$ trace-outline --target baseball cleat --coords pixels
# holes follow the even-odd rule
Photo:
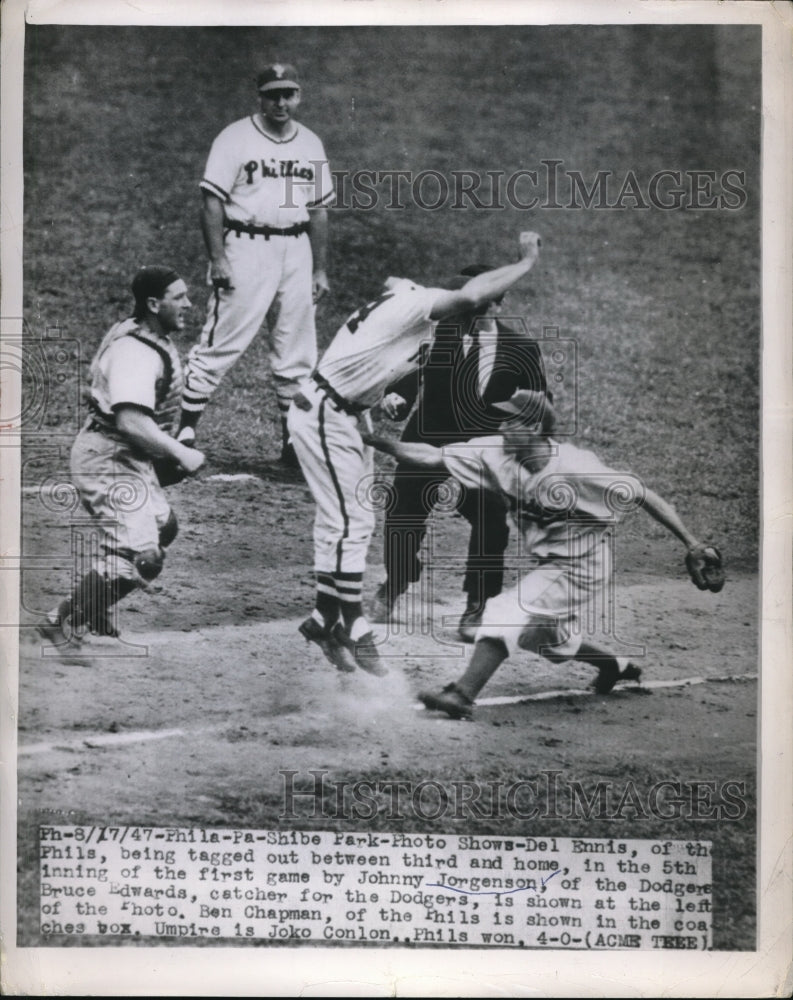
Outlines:
[[[621,672],[615,664],[601,666],[592,687],[596,694],[605,695],[610,693],[618,681],[629,680],[639,682],[642,673],[641,669],[629,662]]]
[[[91,630],[95,635],[113,638],[120,638],[120,632],[113,623],[110,615],[106,615],[103,619],[97,622],[95,626]]]
[[[420,692],[418,697],[428,710],[443,711],[453,719],[471,720],[472,716],[473,701],[457,689],[456,685],[452,683],[443,688],[440,692]]]
[[[336,623],[332,630],[319,624],[313,617],[309,617],[299,627],[299,631],[308,642],[312,642],[319,646],[326,658],[341,672],[349,673],[356,670],[356,660],[347,645],[350,641],[345,634],[340,623]]]
[[[36,625],[36,630],[39,635],[64,654],[81,649],[82,636],[73,625],[71,619],[71,602],[68,598],[61,601],[57,608],[48,614],[45,622]]]
[[[381,677],[388,674],[388,670],[381,660],[374,641],[373,633],[370,631],[356,641],[351,640],[353,655],[358,666],[363,670],[375,676]]]

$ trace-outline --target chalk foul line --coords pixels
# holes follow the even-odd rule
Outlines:
[[[109,748],[169,738],[203,735],[213,731],[218,732],[228,728],[228,723],[219,726],[197,729],[187,729],[175,728],[159,730],[146,730],[115,734],[87,734],[77,740],[58,740],[18,746],[18,756],[29,756],[58,750],[69,752],[91,749]],[[618,685],[614,690],[630,692],[651,689],[677,688],[712,683],[750,682],[758,680],[758,674],[744,674],[710,677],[693,677],[670,680],[647,681],[641,684]],[[477,700],[476,705],[480,707],[504,706],[566,698],[595,697],[592,689],[559,689],[529,694],[491,697]],[[410,705],[413,710],[424,711],[424,705],[417,702]]]

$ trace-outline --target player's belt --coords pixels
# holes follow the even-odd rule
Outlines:
[[[298,236],[309,231],[310,225],[308,221],[295,224],[286,228],[279,228],[267,226],[258,226],[245,224],[235,220],[225,219],[224,224],[225,228],[236,233],[238,237],[242,234],[247,234],[252,238],[256,236],[262,236],[268,239],[272,236]]]
[[[356,415],[364,412],[369,408],[364,405],[350,402],[340,395],[320,373],[314,372],[311,377],[314,382],[325,394],[338,409],[350,415]]]

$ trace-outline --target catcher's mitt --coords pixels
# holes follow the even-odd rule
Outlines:
[[[688,550],[685,561],[687,570],[693,582],[698,589],[719,592],[723,587],[725,580],[725,575],[720,551],[716,547],[699,544],[693,546]]]
[[[174,485],[180,482],[191,474],[179,463],[173,459],[169,458],[162,458],[153,461],[154,470],[161,487],[166,487]]]

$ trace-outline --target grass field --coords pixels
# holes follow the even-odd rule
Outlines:
[[[694,531],[722,547],[739,595],[713,612],[680,596],[673,619],[662,601],[644,597],[638,616],[655,663],[681,677],[704,661],[713,674],[755,672],[757,611],[760,313],[760,29],[699,27],[333,28],[290,29],[38,27],[27,32],[25,103],[25,317],[35,337],[54,327],[81,343],[81,377],[105,329],[129,311],[128,280],[142,262],[167,261],[184,274],[197,307],[179,346],[185,351],[203,324],[206,259],[198,228],[198,185],[211,141],[222,126],[255,110],[253,76],[272,57],[296,62],[305,80],[300,118],[323,138],[333,169],[346,177],[357,171],[498,172],[505,178],[558,160],[561,179],[554,207],[454,208],[451,200],[431,211],[403,197],[404,208],[389,208],[390,184],[380,182],[372,209],[341,204],[330,212],[330,296],[317,312],[320,345],[389,273],[435,284],[467,262],[511,260],[518,231],[533,228],[544,238],[541,262],[508,299],[508,313],[523,317],[537,338],[550,326],[576,345],[578,363],[556,390],[565,424],[613,465],[630,469],[675,504]],[[24,732],[32,737],[49,726],[142,726],[137,711],[195,721],[215,711],[237,721],[269,698],[248,658],[287,670],[284,636],[267,632],[229,644],[234,663],[216,685],[203,653],[199,671],[178,645],[181,631],[297,620],[311,600],[311,497],[275,469],[280,434],[262,337],[222,384],[199,428],[210,474],[248,472],[260,479],[213,493],[205,483],[178,488],[184,527],[161,598],[134,596],[128,617],[175,637],[164,674],[145,678],[153,684],[178,682],[164,708],[130,669],[129,694],[116,673],[102,675],[101,712],[92,699],[90,678],[57,674],[41,688],[34,657],[21,707]],[[307,768],[331,747],[336,776],[422,776],[435,761],[444,773],[515,780],[554,765],[592,785],[605,772],[646,789],[661,779],[736,776],[747,783],[748,812],[739,823],[665,822],[537,826],[537,834],[711,838],[714,842],[715,948],[754,948],[754,699],[743,689],[740,697],[684,705],[671,695],[656,695],[652,713],[618,698],[603,711],[604,728],[576,738],[581,720],[562,704],[548,716],[510,714],[476,739],[426,727],[416,736],[416,762],[368,759],[387,728],[356,731],[355,753],[338,742],[348,732],[337,718],[330,730],[293,737]],[[25,936],[35,940],[35,829],[43,802],[65,801],[86,823],[110,781],[116,822],[154,822],[166,808],[169,822],[277,826],[275,793],[224,756],[231,739],[201,746],[203,774],[185,758],[163,758],[190,790],[155,801],[139,758],[129,786],[116,789],[107,760],[77,765],[73,776],[61,761],[22,782],[20,864]],[[600,170],[611,173],[611,203],[632,175],[646,201],[649,180],[661,171],[739,171],[746,200],[736,207],[661,209],[626,196],[622,208],[574,208],[565,171],[579,171],[590,186]],[[660,528],[639,517],[628,520],[621,555],[638,590],[682,574],[680,553]],[[24,447],[29,485],[60,470],[76,415],[75,394],[52,392],[43,418],[53,437],[46,447],[29,437]],[[58,519],[32,502],[25,510],[23,557],[51,553]],[[289,736],[246,720],[273,762],[290,760]],[[64,581],[35,577],[24,594],[26,609],[45,608]],[[436,528],[448,552],[461,544],[461,525],[448,518]],[[564,751],[534,747],[543,724],[564,734]],[[60,699],[91,720],[59,718]],[[453,613],[459,579],[439,592]],[[407,650],[411,680],[430,674]],[[511,746],[509,759],[497,755],[496,736]],[[414,748],[405,724],[402,751]],[[75,705],[72,684],[87,700]],[[68,551],[66,528],[56,544]],[[504,685],[525,683],[517,672]]]
[[[509,305],[538,336],[546,325],[579,342],[578,430],[610,460],[627,463],[717,536],[732,560],[752,559],[756,553],[759,329],[758,277],[759,32],[753,29],[644,27],[482,29],[344,29],[120,29],[39,27],[29,34],[26,115],[26,315],[36,333],[56,324],[85,344],[85,360],[112,318],[126,314],[129,276],[141,261],[169,260],[186,276],[197,303],[187,345],[203,322],[204,249],[197,228],[198,184],[211,140],[222,125],[255,109],[252,76],[266,55],[285,52],[301,67],[306,81],[301,117],[323,137],[333,170],[494,171],[542,170],[541,160],[557,159],[591,183],[599,170],[611,171],[619,186],[632,170],[643,187],[658,170],[744,170],[749,199],[740,211],[578,210],[422,210],[407,198],[404,210],[388,210],[390,185],[381,183],[378,205],[369,211],[341,207],[331,214],[331,267],[334,295],[317,317],[321,341],[390,273],[436,282],[469,260],[509,260],[516,232],[529,227],[542,233],[545,249],[527,291],[513,293]],[[230,375],[204,425],[212,461],[225,468],[254,464],[271,453],[275,409],[259,342],[246,363]],[[438,200],[429,181],[423,198]],[[516,195],[524,204],[532,193],[523,188]]]

